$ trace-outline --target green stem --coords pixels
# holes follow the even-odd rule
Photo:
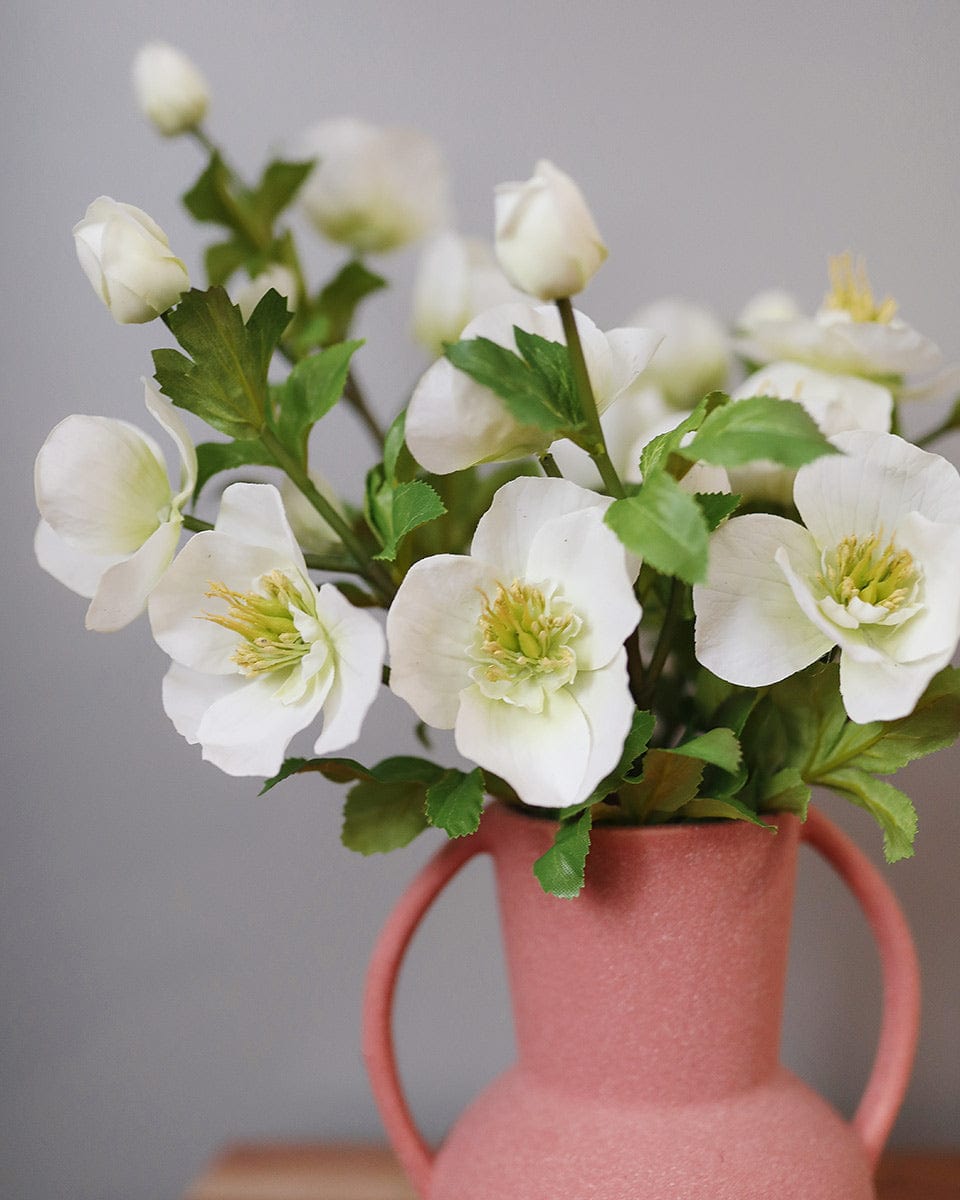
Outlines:
[[[577,390],[591,443],[590,452],[596,464],[607,491],[617,499],[623,498],[626,493],[609,456],[589,375],[571,301],[567,298],[560,298],[555,301],[560,314]]]
[[[641,700],[644,695],[645,680],[646,676],[639,643],[639,630],[635,630],[626,640],[627,666],[630,691],[636,704],[641,708]]]
[[[368,406],[363,393],[352,371],[347,374],[344,390],[344,398],[360,419],[381,451],[385,442],[386,434],[373,413]]]
[[[275,460],[319,514],[336,533],[357,564],[358,571],[378,593],[379,597],[388,604],[397,591],[389,574],[383,566],[374,560],[347,522],[336,509],[319,491],[310,479],[306,471],[297,460],[286,448],[271,429],[267,428],[261,432],[261,443],[268,449]]]
[[[204,521],[189,514],[181,514],[183,528],[191,532],[199,532],[212,530],[214,527],[211,523]]]
[[[681,616],[682,609],[683,587],[679,580],[675,578],[671,580],[671,589],[666,611],[652,659],[649,665],[638,702],[640,708],[649,708],[653,700],[655,689],[669,656],[677,626]]]
[[[545,453],[539,456],[539,461],[545,476],[552,478],[563,478],[562,472],[557,464],[553,455],[549,453]]]

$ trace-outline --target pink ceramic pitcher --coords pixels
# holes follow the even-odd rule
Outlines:
[[[493,805],[475,837],[447,845],[418,876],[388,920],[371,964],[365,1007],[364,1050],[372,1085],[389,1137],[420,1195],[431,1200],[795,1200],[873,1200],[872,1172],[906,1090],[916,1042],[920,998],[916,955],[903,915],[881,875],[845,836],[816,811],[803,826],[793,817],[781,817],[777,835],[735,822],[643,828],[599,827],[593,831],[586,888],[575,901],[544,895],[531,871],[532,862],[553,842],[553,824]],[[434,1155],[416,1129],[401,1091],[392,1046],[391,1011],[400,963],[413,932],[433,899],[462,864],[480,851],[493,855],[517,1034],[518,1063],[481,1093]],[[797,847],[803,837],[836,868],[860,901],[879,944],[884,978],[884,1011],[878,1055],[863,1098],[851,1124],[779,1064],[778,1052]]]

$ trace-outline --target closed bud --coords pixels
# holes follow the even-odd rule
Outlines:
[[[192,61],[173,46],[158,41],[146,44],[138,51],[133,63],[133,84],[139,106],[160,133],[166,136],[175,136],[195,128],[204,119],[209,101],[209,91],[206,81]]]

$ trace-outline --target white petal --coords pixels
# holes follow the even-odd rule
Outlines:
[[[322,733],[313,747],[317,754],[327,754],[357,741],[364,718],[380,689],[385,646],[384,634],[376,620],[369,614],[353,607],[332,584],[326,583],[320,587],[317,602],[317,611],[335,651],[336,673],[333,686],[324,704]]]
[[[196,737],[203,747],[203,757],[230,775],[273,775],[279,770],[287,747],[293,736],[312,722],[320,711],[327,690],[323,686],[311,687],[298,703],[284,703],[282,696],[286,682],[286,672],[270,672],[262,676],[243,680],[243,685],[229,691],[209,707],[200,722]]]
[[[149,595],[173,559],[179,538],[181,527],[179,520],[162,524],[136,553],[129,558],[109,568],[103,575],[86,616],[87,629],[105,632],[117,630],[128,624],[143,612]]]
[[[922,610],[890,634],[887,648],[892,658],[906,662],[944,655],[946,661],[952,656],[960,636],[960,528],[932,522],[915,512],[899,524],[896,543],[911,554],[923,573],[922,594]]]
[[[455,740],[458,751],[472,761],[504,778],[527,804],[543,807],[563,807],[582,799],[580,785],[590,759],[591,739],[590,728],[584,713],[566,688],[546,697],[543,711],[538,715],[500,700],[489,700],[473,685],[463,693],[455,728]]]
[[[960,523],[960,478],[954,465],[891,434],[863,430],[844,433],[832,439],[843,454],[818,459],[798,472],[793,495],[801,516],[819,546],[827,550],[837,545],[846,536],[894,535],[901,519],[914,510],[931,520],[954,524]]]
[[[610,392],[608,403],[612,402],[634,383],[647,366],[663,339],[663,334],[651,328],[622,327],[606,332],[605,336],[611,349],[611,368],[609,380]]]
[[[559,592],[584,623],[574,643],[578,669],[592,672],[609,663],[639,622],[641,611],[633,592],[633,578],[628,570],[625,548],[614,533],[603,524],[603,510],[596,506],[545,522],[530,545],[526,574],[528,581],[557,583]]]
[[[34,541],[34,549],[39,565],[61,583],[79,595],[89,598],[94,596],[103,573],[117,562],[123,561],[124,555],[102,556],[92,555],[60,537],[46,522],[41,520],[38,525]]]
[[[878,662],[859,662],[843,651],[840,657],[840,689],[846,711],[851,720],[863,724],[879,720],[895,720],[910,714],[932,678],[950,659],[939,658],[904,664],[885,659]]]
[[[767,514],[754,514],[728,520],[711,538],[708,581],[693,588],[693,598],[696,615],[695,650],[697,659],[720,678],[743,686],[762,686],[783,679],[813,662],[835,644],[805,617],[774,558],[778,549],[784,546],[801,573],[819,570],[817,550],[807,531],[793,522]]]
[[[460,693],[469,683],[469,671],[474,664],[468,653],[475,639],[484,593],[494,594],[498,581],[488,565],[465,556],[440,555],[418,561],[408,572],[389,611],[386,628],[391,668],[390,689],[408,703],[422,720],[437,728],[452,728],[456,722]]]
[[[622,645],[614,658],[603,669],[579,673],[569,690],[586,717],[590,731],[590,754],[580,782],[578,799],[585,799],[617,765],[631,724],[635,707],[629,688],[626,653]]]
[[[35,471],[36,500],[42,516],[60,536],[93,554],[118,556],[132,554],[160,524],[172,499],[165,463],[157,443],[129,423],[109,418],[76,414],[62,420],[49,435],[37,456]]]
[[[213,675],[195,671],[173,662],[164,677],[162,688],[162,699],[164,711],[171,720],[176,730],[191,744],[197,744],[199,727],[206,710],[216,701],[244,685],[245,680],[237,673],[230,675]]]
[[[217,674],[234,674],[237,669],[231,657],[238,644],[238,635],[210,621],[201,619],[204,613],[216,611],[219,602],[206,598],[211,582],[224,583],[227,588],[240,592],[252,591],[260,577],[277,567],[277,554],[269,547],[244,545],[218,531],[206,531],[193,535],[150,594],[148,609],[153,636],[162,649],[176,661],[195,670]]]
[[[179,510],[191,495],[196,483],[198,468],[196,450],[185,424],[173,406],[153,385],[149,380],[143,378],[145,403],[148,410],[175,442],[180,456],[181,468],[180,490],[173,500],[175,507]]]
[[[273,555],[273,567],[279,569],[293,568],[303,576],[307,573],[303,555],[288,522],[280,493],[273,484],[239,483],[230,484],[224,491],[215,527],[217,531],[241,544],[271,548]]]
[[[532,542],[546,522],[576,512],[591,508],[605,512],[612,501],[566,480],[549,478],[521,477],[509,482],[498,490],[487,512],[479,519],[471,549],[472,556],[497,567],[504,585],[526,577],[528,559]]]

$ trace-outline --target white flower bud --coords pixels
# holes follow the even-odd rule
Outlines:
[[[117,322],[123,324],[145,323],[168,310],[191,285],[184,263],[172,253],[166,233],[140,208],[102,196],[89,205],[83,219],[72,229],[80,264],[94,289]]]
[[[484,242],[447,231],[433,238],[422,254],[413,292],[413,333],[417,340],[434,354],[441,354],[443,343],[456,341],[466,325],[483,311],[504,303],[522,302],[525,298],[512,287],[496,264],[491,250]]]
[[[289,312],[295,311],[297,294],[297,281],[294,273],[290,268],[274,262],[239,289],[236,295],[235,302],[240,309],[244,322],[247,322],[259,302],[270,289],[274,290],[286,300]]]
[[[135,56],[132,71],[134,89],[140,109],[164,136],[176,136],[199,125],[206,113],[209,101],[209,91],[206,81],[193,63],[176,48],[163,42],[158,41],[145,44]]]
[[[578,294],[583,289],[605,260],[607,251],[580,190],[572,179],[546,160],[540,160],[530,181],[499,184],[495,196],[496,253],[504,273],[517,288],[545,301]]]
[[[296,147],[299,154],[319,160],[299,195],[306,214],[322,234],[333,241],[346,244],[359,253],[386,252],[416,240],[445,221],[447,206],[447,179],[440,152],[434,141],[418,131],[399,127],[379,128],[355,118],[336,118],[319,124],[302,137]]]

